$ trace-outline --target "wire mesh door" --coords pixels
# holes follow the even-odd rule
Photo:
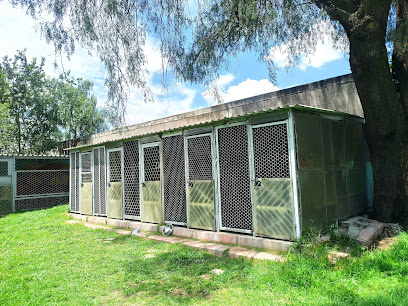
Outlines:
[[[80,200],[79,195],[80,189],[79,191],[80,185],[79,187],[80,175],[80,164],[79,166],[80,160],[79,161],[80,156],[80,152],[71,152],[70,155],[70,208],[71,212],[74,212],[79,213],[80,211]]]
[[[254,170],[252,180],[254,211],[254,233],[257,235],[292,240],[295,236],[294,208],[293,203],[292,180],[290,176],[287,122],[274,123],[252,126],[252,139],[253,149],[252,164]]]
[[[0,159],[0,215],[7,214],[12,212],[13,201],[12,178],[12,161],[8,159],[3,159],[5,160]]]
[[[218,128],[217,138],[219,167],[219,186],[221,218],[221,224],[220,229],[225,230],[249,233],[252,231],[252,213],[251,192],[249,168],[248,141],[247,124],[240,124]]]
[[[158,223],[162,222],[162,214],[161,191],[161,168],[160,147],[160,143],[154,143],[152,144],[145,144],[141,146],[142,156],[142,160],[141,167],[142,165],[141,187],[142,221],[147,222]]]
[[[93,210],[94,215],[101,216],[106,216],[106,172],[105,151],[105,147],[93,148],[93,167],[92,171],[93,175],[92,177],[93,189],[93,204],[94,212]]]
[[[107,150],[108,160],[108,180],[107,189],[108,201],[107,214],[109,218],[122,219],[123,215],[123,204],[122,179],[123,175],[122,170],[122,149],[120,148],[115,149]]]
[[[91,160],[91,152],[81,153],[81,178],[80,201],[80,213],[86,215],[92,215],[93,208],[92,205],[92,183]]]
[[[139,144],[137,139],[133,141],[123,143],[123,156],[124,162],[123,166],[124,178],[123,184],[124,184],[124,219],[140,220],[141,212],[140,206],[139,175]]]
[[[187,157],[186,159],[188,179],[186,183],[187,187],[187,196],[188,226],[192,228],[215,230],[214,207],[214,190],[213,167],[212,140],[212,134],[204,134],[206,135],[193,136],[187,137]]]
[[[184,140],[184,136],[180,134],[167,137],[164,137],[162,141],[163,145],[163,194],[165,223],[184,225],[187,223],[186,200],[185,171],[185,161]]]

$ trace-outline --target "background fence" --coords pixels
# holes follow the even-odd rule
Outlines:
[[[68,157],[34,156],[0,156],[0,165],[2,165],[2,170],[0,174],[0,214],[10,213],[19,210],[26,210],[44,208],[67,203],[69,202],[69,161]]]

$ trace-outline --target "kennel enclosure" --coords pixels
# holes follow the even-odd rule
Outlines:
[[[69,203],[69,161],[68,157],[60,156],[11,156],[0,156],[0,214],[5,214],[21,210],[26,210],[44,208]]]
[[[302,231],[312,227],[326,228],[332,221],[363,212],[367,209],[363,119],[350,113],[302,105],[284,105],[288,100],[302,102],[307,92],[315,100],[332,98],[331,104],[342,98],[355,99],[356,95],[334,96],[341,89],[350,88],[349,82],[339,84],[338,79],[317,84],[311,88],[301,87],[274,93],[274,99],[257,99],[251,98],[212,107],[95,135],[86,143],[70,149],[70,210],[75,213],[159,224],[164,223],[204,230],[232,232],[292,241],[300,236]]]

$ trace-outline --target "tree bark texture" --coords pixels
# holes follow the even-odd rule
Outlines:
[[[366,126],[366,134],[372,160],[374,180],[374,212],[377,219],[387,222],[398,222],[408,225],[408,143],[407,92],[408,72],[406,59],[400,54],[392,64],[392,71],[389,64],[385,42],[388,16],[392,0],[385,1],[381,0],[347,1],[341,3],[354,2],[354,11],[347,11],[335,6],[328,6],[324,8],[332,18],[338,20],[343,26],[349,39],[350,47],[350,64],[365,116]],[[407,6],[403,6],[406,14]],[[406,4],[406,0],[400,1]]]

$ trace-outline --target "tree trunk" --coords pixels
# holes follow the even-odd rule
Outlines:
[[[389,5],[381,5],[368,1],[361,5],[357,11],[349,16],[347,23],[342,22],[348,36],[350,44],[350,63],[358,93],[364,110],[366,125],[366,134],[372,160],[374,180],[374,211],[377,219],[387,222],[398,222],[407,223],[408,209],[408,184],[407,180],[408,160],[408,123],[406,111],[393,79],[390,69],[385,44],[385,36],[389,9]]]

